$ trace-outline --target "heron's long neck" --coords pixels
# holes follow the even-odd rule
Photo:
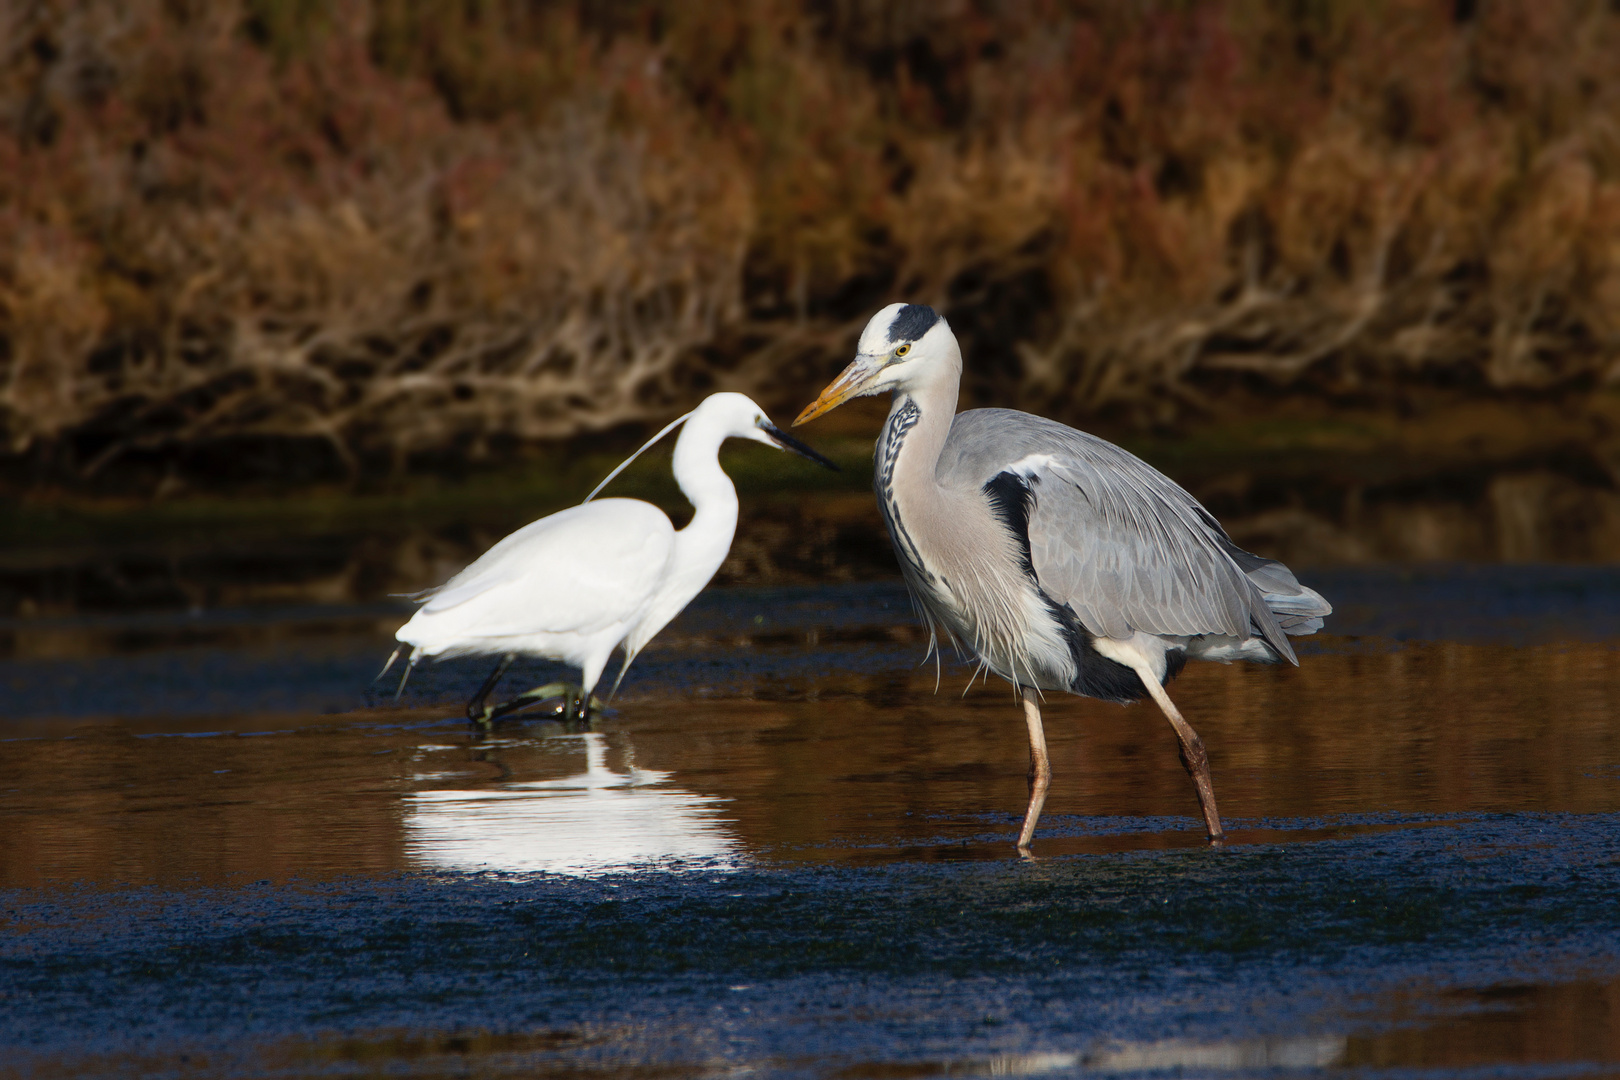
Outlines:
[[[945,519],[947,497],[936,479],[936,467],[956,412],[960,367],[941,369],[939,376],[925,384],[897,392],[875,451],[874,487],[898,554],[912,572],[928,580],[915,535],[917,527]]]

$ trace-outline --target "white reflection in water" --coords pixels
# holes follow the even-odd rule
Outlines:
[[[577,875],[625,869],[698,867],[706,870],[733,866],[740,845],[716,816],[723,799],[662,786],[671,774],[632,767],[623,774],[607,768],[605,740],[599,733],[584,734],[587,759],[586,771],[559,779],[508,783],[495,788],[414,792],[405,798],[406,848],[411,861],[423,868],[460,871],[549,872]]]
[[[975,1062],[956,1062],[949,1071],[992,1076],[1028,1076],[1064,1072],[1122,1074],[1194,1071],[1198,1073],[1241,1073],[1324,1068],[1341,1062],[1348,1040],[1338,1035],[1265,1038],[1211,1042],[1172,1040],[1113,1044],[1104,1049],[1085,1053],[1044,1053],[997,1056]]]
[[[1348,1045],[1345,1037],[1336,1035],[1289,1036],[1210,1042],[1179,1040],[1117,1044],[1103,1051],[1085,1055],[1082,1063],[1087,1070],[1105,1072],[1147,1072],[1167,1070],[1187,1070],[1232,1071],[1321,1068],[1339,1063]]]

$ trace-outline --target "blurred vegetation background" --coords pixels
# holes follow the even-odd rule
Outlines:
[[[1022,407],[1071,421],[1142,431],[1230,416],[1388,416],[1414,422],[1468,404],[1475,434],[1496,427],[1482,401],[1603,447],[1620,445],[1620,5],[1607,0],[748,0],[727,6],[648,0],[540,3],[515,0],[44,0],[0,6],[0,483],[11,492],[51,487],[144,492],[270,477],[282,482],[347,482],[504,460],[526,448],[665,420],[712,389],[741,389],[789,416],[842,364],[869,313],[895,298],[934,304],[950,317],[969,359],[967,401]]]

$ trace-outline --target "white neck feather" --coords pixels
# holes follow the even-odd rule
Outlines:
[[[919,412],[916,421],[905,434],[894,464],[894,487],[904,506],[913,507],[920,513],[937,513],[941,492],[936,477],[935,468],[950,431],[958,403],[962,363],[960,349],[953,336],[946,341],[947,352],[941,360],[928,366],[916,382],[897,388],[888,421],[894,423],[897,415],[911,405]]]
[[[729,432],[713,419],[698,415],[687,421],[674,449],[673,472],[679,486],[696,511],[688,525],[676,533],[670,568],[645,618],[623,643],[631,657],[686,606],[712,578],[728,554],[740,512],[735,487],[718,463],[718,449]]]

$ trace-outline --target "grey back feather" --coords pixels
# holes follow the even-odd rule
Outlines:
[[[1028,524],[1031,561],[1041,589],[1056,602],[1069,604],[1086,630],[1104,637],[1127,638],[1132,634],[1261,636],[1282,658],[1298,663],[1284,634],[1310,633],[1331,609],[1319,595],[1300,585],[1285,565],[1238,549],[1211,515],[1189,493],[1143,461],[1111,443],[1044,418],[1012,410],[980,409],[957,414],[935,471],[939,483],[960,490],[977,489],[1002,472],[1013,471],[1024,477],[1031,491]]]

